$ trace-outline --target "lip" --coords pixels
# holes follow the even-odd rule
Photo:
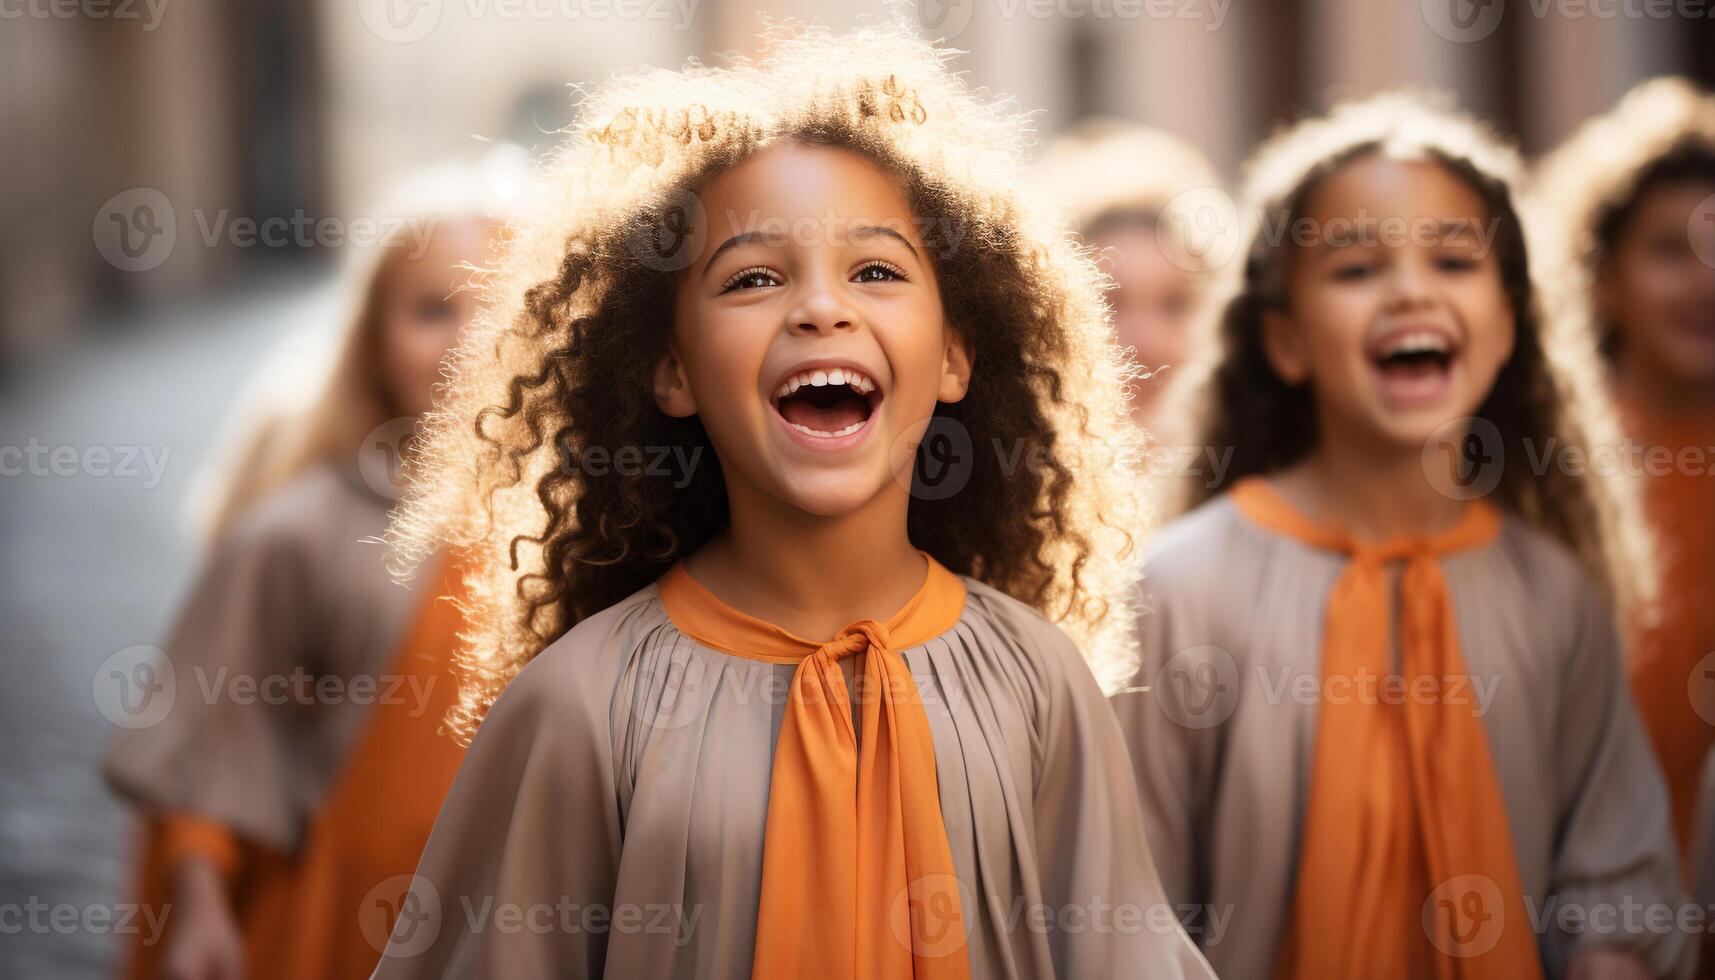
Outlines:
[[[852,358],[821,358],[795,363],[780,372],[766,389],[765,400],[779,429],[796,444],[814,452],[831,453],[845,451],[862,443],[876,427],[880,407],[886,396],[886,386],[883,373]],[[835,368],[855,370],[875,382],[875,389],[868,397],[871,412],[857,431],[841,436],[815,436],[796,428],[784,418],[772,393],[777,390],[786,379],[806,371],[827,371]]]
[[[1402,336],[1417,333],[1431,333],[1439,336],[1446,341],[1450,358],[1456,360],[1462,352],[1463,345],[1459,336],[1452,330],[1440,324],[1428,323],[1408,323],[1396,324],[1377,332],[1366,341],[1364,351],[1366,358],[1374,363],[1391,344]]]

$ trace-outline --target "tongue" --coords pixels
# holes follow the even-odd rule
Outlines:
[[[788,421],[818,432],[837,432],[866,419],[868,415],[868,404],[862,399],[850,393],[836,397],[814,399],[797,395],[781,400],[779,407],[780,414]]]

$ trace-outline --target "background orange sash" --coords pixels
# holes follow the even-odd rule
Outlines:
[[[1541,977],[1540,957],[1526,908],[1507,815],[1485,728],[1474,697],[1451,698],[1446,678],[1470,678],[1459,644],[1448,588],[1437,559],[1442,555],[1483,546],[1498,536],[1499,513],[1484,501],[1471,502],[1457,526],[1438,536],[1365,543],[1304,517],[1259,478],[1235,485],[1233,501],[1252,522],[1315,547],[1352,556],[1330,593],[1325,617],[1321,672],[1326,692],[1329,679],[1401,674],[1408,691],[1413,678],[1433,677],[1439,696],[1389,703],[1379,697],[1321,698],[1293,911],[1276,973],[1283,978],[1362,978],[1389,976],[1513,980]],[[1391,665],[1393,595],[1387,564],[1404,561],[1398,591],[1400,668]]]

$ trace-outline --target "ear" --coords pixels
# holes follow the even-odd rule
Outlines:
[[[961,335],[949,325],[945,329],[947,341],[943,357],[940,382],[937,392],[937,401],[944,403],[955,403],[961,401],[967,393],[971,377],[972,358]]]
[[[685,418],[697,414],[697,407],[684,365],[673,344],[669,344],[666,352],[657,363],[653,376],[653,392],[657,406],[666,415],[678,418]]]
[[[1273,309],[1263,311],[1260,329],[1260,337],[1266,357],[1278,377],[1289,386],[1300,386],[1308,381],[1310,373],[1310,359],[1303,331],[1289,314]]]

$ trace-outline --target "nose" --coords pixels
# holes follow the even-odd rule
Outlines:
[[[1425,256],[1402,256],[1391,264],[1391,273],[1388,277],[1387,305],[1392,310],[1413,309],[1432,304],[1436,294],[1429,266],[1431,260]]]
[[[860,322],[857,312],[853,309],[837,283],[829,277],[819,276],[801,281],[798,299],[788,310],[786,325],[787,331],[800,334],[833,333],[855,329]]]

